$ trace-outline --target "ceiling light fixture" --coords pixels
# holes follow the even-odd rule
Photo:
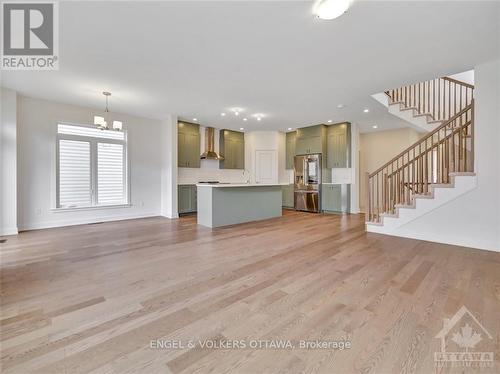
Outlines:
[[[197,118],[193,118],[193,121],[198,121],[198,119]]]
[[[291,131],[292,129],[293,128],[288,128],[288,131]]]
[[[243,118],[243,121],[247,121],[247,118]]]
[[[369,109],[364,109],[363,111],[364,113],[368,113],[369,111]]]
[[[109,129],[108,124],[109,118],[108,99],[110,95],[111,97],[111,93],[109,92],[104,91],[102,94],[105,96],[106,100],[106,104],[104,114],[104,116],[94,116],[94,125],[96,125],[99,129],[103,130],[107,130]],[[123,127],[123,123],[120,121],[114,120],[112,124],[112,129],[117,131],[121,131]]]
[[[317,0],[313,8],[313,13],[317,18],[325,20],[332,20],[344,14],[348,9],[350,5],[350,0]]]
[[[338,103],[337,108],[341,109],[345,107],[345,105],[343,104],[339,104]]]
[[[330,123],[334,122],[331,120],[326,121],[329,123]]]
[[[377,129],[379,127],[377,125],[373,125],[372,127],[373,129]]]
[[[243,126],[242,128],[241,126],[240,130],[244,130]]]
[[[226,116],[226,113],[222,112],[221,115],[222,116]]]

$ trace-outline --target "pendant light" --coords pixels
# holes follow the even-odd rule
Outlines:
[[[106,104],[104,115],[105,116],[94,116],[94,125],[96,125],[99,129],[104,130],[109,130],[109,128],[108,124],[109,118],[108,99],[111,94],[112,93],[104,91],[103,94],[105,96]],[[121,121],[114,120],[112,124],[112,129],[116,131],[121,131],[123,127],[123,125]]]

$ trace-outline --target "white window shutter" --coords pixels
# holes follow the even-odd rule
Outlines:
[[[125,173],[124,147],[122,144],[104,143],[97,143],[97,187],[98,205],[126,204]]]
[[[61,139],[59,142],[59,207],[71,207],[90,206],[92,202],[91,195],[91,167],[90,142],[84,141],[65,140]]]

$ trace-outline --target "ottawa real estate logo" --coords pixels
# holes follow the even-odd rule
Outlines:
[[[58,70],[59,57],[58,24],[58,2],[1,2],[2,32],[1,70]]]
[[[463,305],[455,314],[452,318],[445,318],[443,321],[443,329],[434,337],[440,340],[441,351],[435,353],[435,367],[457,367],[466,368],[493,367],[494,363],[494,355],[492,347],[494,343],[493,337],[475,316]]]

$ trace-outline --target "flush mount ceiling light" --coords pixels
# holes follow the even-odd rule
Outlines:
[[[332,20],[339,17],[347,11],[350,5],[350,0],[317,0],[313,8],[313,13],[317,18],[325,20]]]
[[[222,112],[221,115],[222,116],[226,116],[226,113]]]
[[[372,127],[373,129],[377,129],[379,127],[377,125],[373,125]]]
[[[326,121],[329,123],[330,123],[334,122],[331,120]]]
[[[364,109],[363,111],[364,113],[368,113],[369,111],[369,109]]]
[[[243,118],[243,121],[247,121],[247,118]]]
[[[106,91],[102,93],[105,97],[106,101],[105,111],[104,112],[104,116],[94,116],[94,125],[96,125],[99,129],[104,130],[108,130],[109,128],[108,124],[109,120],[108,98],[111,96],[111,93]],[[117,131],[121,131],[123,126],[122,122],[120,121],[114,120],[112,124],[112,129]]]
[[[197,118],[193,118],[193,122],[194,120],[195,122],[199,120]]]
[[[345,105],[343,104],[339,104],[338,103],[337,108],[341,109],[345,107]]]
[[[243,126],[242,128],[241,126],[240,130],[244,130]]]

